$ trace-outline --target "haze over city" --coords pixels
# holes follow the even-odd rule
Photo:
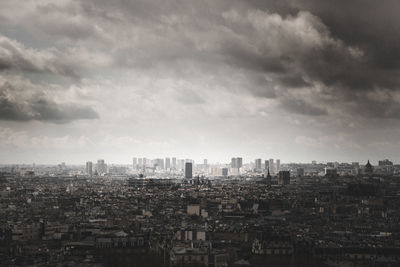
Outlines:
[[[0,6],[0,163],[56,163],[83,164],[88,160],[104,159],[113,163],[130,163],[133,156],[191,158],[197,161],[208,158],[210,162],[229,162],[231,157],[240,156],[249,160],[257,158],[280,158],[284,162],[338,161],[345,162],[372,160],[376,164],[379,159],[388,158],[399,163],[400,134],[399,85],[399,1],[389,0],[383,4],[377,1],[301,1],[242,1],[238,0],[200,1],[162,1],[154,0],[120,1],[67,0],[59,1],[26,1],[2,0]]]

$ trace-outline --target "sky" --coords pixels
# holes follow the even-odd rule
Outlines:
[[[53,163],[81,164],[102,158],[109,163],[130,163],[133,157],[159,158],[164,157],[192,158],[197,161],[207,158],[211,162],[229,162],[231,157],[240,156],[247,162],[259,158],[280,158],[282,162],[339,161],[344,162],[389,159],[400,163],[400,15],[400,1],[388,0],[383,4],[375,0],[274,0],[65,0],[0,0],[0,163]]]

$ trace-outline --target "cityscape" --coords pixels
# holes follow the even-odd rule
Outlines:
[[[57,165],[0,165],[0,180],[1,215],[0,224],[0,256],[2,265],[9,266],[253,266],[398,266],[400,259],[400,235],[398,206],[400,202],[400,166],[385,158],[374,164],[369,161],[365,162],[340,163],[336,162],[285,163],[277,159],[255,159],[249,162],[240,157],[234,157],[227,164],[211,163],[206,159],[199,163],[190,159],[166,158],[151,159],[134,157],[131,164],[123,165],[109,164],[103,159],[80,165],[70,165],[64,162]]]
[[[0,266],[15,267],[362,267],[400,267],[400,0],[23,0],[0,0]]]

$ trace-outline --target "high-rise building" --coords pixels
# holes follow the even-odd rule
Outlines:
[[[185,165],[185,161],[183,159],[179,159],[178,161],[177,159],[177,169],[181,171],[183,170],[185,166],[183,165]]]
[[[265,169],[265,170],[269,170],[269,161],[267,160],[265,160],[265,165],[264,163],[265,167],[264,165]]]
[[[275,172],[274,160],[272,158],[270,159],[269,160],[269,169],[272,174],[276,173]]]
[[[97,169],[96,167],[98,175],[102,175],[107,173],[107,165],[106,165],[104,160],[103,159],[99,159],[97,162]]]
[[[137,159],[135,156],[132,161],[133,165],[133,169],[137,169],[137,163],[138,165]]]
[[[190,162],[186,162],[185,165],[185,178],[187,179],[191,179],[193,176],[192,163]]]
[[[238,169],[242,167],[243,163],[243,159],[239,157],[235,157],[237,158],[232,158],[231,161],[231,166],[232,168],[236,168]]]
[[[276,162],[276,172],[279,172],[280,170],[280,159],[277,159]]]
[[[86,174],[90,176],[92,176],[93,172],[93,163],[91,161],[87,161],[89,162],[86,162]]]
[[[261,167],[262,163],[262,159],[256,159],[255,162],[255,170],[257,171],[261,171],[262,169],[262,165]]]
[[[165,168],[166,170],[171,169],[171,160],[168,156],[166,159],[165,157]]]
[[[227,175],[228,177],[228,168],[222,168],[222,176],[226,177]]]
[[[203,163],[205,166],[208,165],[208,161],[209,160],[205,159],[204,158]]]
[[[278,176],[278,183],[279,185],[283,185],[290,184],[290,171],[279,171]]]
[[[176,169],[177,167],[177,161],[176,157],[173,157],[172,160],[172,169]]]

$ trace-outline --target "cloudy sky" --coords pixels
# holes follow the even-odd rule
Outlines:
[[[374,161],[385,158],[400,162],[400,1],[388,0],[383,4],[375,0],[297,0],[131,0],[22,0],[0,0],[0,163],[82,163],[100,158],[112,163],[129,163],[133,156],[152,158],[170,156],[226,162],[233,156],[243,156],[246,162],[255,158],[281,158],[282,162],[337,161]]]

